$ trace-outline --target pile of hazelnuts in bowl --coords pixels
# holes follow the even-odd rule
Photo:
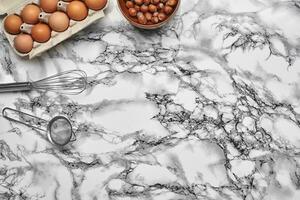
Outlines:
[[[118,0],[119,6],[122,13],[129,22],[134,25],[140,28],[151,29],[157,28],[163,25],[171,19],[177,10],[179,6],[180,0]]]

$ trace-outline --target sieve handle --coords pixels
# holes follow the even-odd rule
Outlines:
[[[12,83],[0,84],[0,93],[16,92],[20,92],[31,91],[33,87],[31,82],[20,82],[18,83]]]
[[[15,118],[10,117],[9,114],[9,113],[13,114],[12,113],[19,115],[17,116],[23,116],[30,117],[32,119],[38,120],[39,122],[44,123],[48,123],[47,121],[41,118],[39,118],[35,116],[19,111],[18,110],[7,107],[5,107],[2,111],[2,116],[6,119],[10,121],[19,123],[35,129],[46,132],[47,130],[41,128],[37,126],[32,125],[25,122],[19,120]]]

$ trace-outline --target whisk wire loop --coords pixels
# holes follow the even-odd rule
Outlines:
[[[54,91],[59,93],[70,94],[79,94],[85,90],[87,86],[87,76],[85,72],[81,70],[69,70],[71,71],[67,71],[59,73],[55,75],[51,76],[48,77],[32,83],[33,88],[39,90]]]

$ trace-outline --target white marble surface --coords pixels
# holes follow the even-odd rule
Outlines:
[[[300,199],[300,42],[300,0],[183,0],[179,13],[171,23],[157,31],[141,31],[130,26],[119,13],[116,2],[112,1],[105,18],[34,60],[24,60],[14,54],[3,34],[0,34],[0,82],[35,80],[69,69],[83,69],[91,78],[90,87],[85,93],[75,96],[60,95],[53,93],[28,93],[0,94],[0,109],[7,106],[19,109],[48,119],[59,114],[68,116],[76,129],[77,140],[63,149],[59,149],[49,143],[44,134],[0,117],[0,199],[15,200],[23,199],[68,200],[127,200],[142,199],[165,200],[198,199],[205,200],[296,200]]]

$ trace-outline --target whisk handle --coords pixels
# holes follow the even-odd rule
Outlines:
[[[32,83],[30,82],[19,82],[17,83],[12,83],[0,84],[0,93],[17,92],[23,92],[32,90],[33,86],[32,88]]]

